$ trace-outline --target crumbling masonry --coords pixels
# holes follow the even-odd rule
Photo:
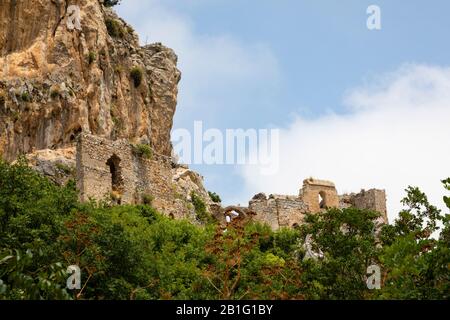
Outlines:
[[[76,163],[77,185],[80,192],[80,201],[112,199],[120,204],[135,204],[145,202],[145,198],[150,196],[153,200],[152,205],[158,210],[173,218],[195,220],[195,213],[190,202],[190,195],[193,191],[204,199],[209,211],[220,220],[224,219],[230,212],[237,212],[241,214],[250,214],[253,220],[268,224],[274,230],[284,227],[294,227],[304,222],[304,217],[307,212],[315,213],[328,208],[346,208],[351,206],[362,209],[369,209],[381,213],[380,222],[387,223],[386,200],[385,190],[372,189],[355,194],[347,194],[339,196],[333,182],[309,178],[303,181],[303,187],[297,196],[279,195],[272,195],[268,197],[262,193],[255,195],[247,208],[239,207],[222,208],[218,205],[211,202],[207,193],[203,187],[202,177],[184,166],[174,164],[171,158],[153,153],[150,160],[136,153],[133,146],[125,139],[114,141],[87,134],[81,134],[78,138],[76,157]]]
[[[373,210],[381,213],[380,222],[387,223],[386,195],[384,190],[372,189],[367,191],[363,190],[357,194],[347,194],[340,196],[337,193],[334,183],[327,181],[314,179],[310,178],[303,181],[303,187],[300,191],[298,196],[276,195],[271,195],[268,197],[262,193],[255,195],[249,203],[248,211],[253,213],[253,219],[269,225],[275,230],[281,227],[294,227],[303,223],[306,212],[316,213],[327,208],[345,208],[353,206],[357,208]]]
[[[76,157],[76,179],[81,201],[113,199],[117,204],[136,204],[146,202],[150,197],[153,207],[167,215],[179,219],[184,218],[195,221],[195,214],[190,201],[191,192],[194,192],[203,199],[209,208],[208,195],[203,187],[202,177],[185,167],[174,164],[171,158],[153,152],[150,158],[146,158],[136,152],[133,146],[127,139],[123,139],[114,141],[93,135],[81,134],[78,138]]]

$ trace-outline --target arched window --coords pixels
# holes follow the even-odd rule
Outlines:
[[[106,164],[109,166],[111,175],[112,185],[112,191],[115,192],[121,193],[123,190],[123,181],[120,164],[121,160],[118,156],[114,154],[114,155],[109,158]]]
[[[318,196],[319,206],[320,209],[324,209],[327,208],[326,197],[326,193],[324,191],[320,191]]]

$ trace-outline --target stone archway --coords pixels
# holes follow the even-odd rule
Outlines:
[[[327,202],[326,193],[324,191],[320,191],[318,195],[319,204],[319,208],[321,209],[325,209],[329,206],[327,206]]]
[[[255,213],[248,209],[248,208],[236,206],[229,206],[221,210],[222,211],[221,216],[223,216],[219,219],[225,219],[225,222],[228,223],[235,219],[240,219],[247,220],[252,218],[255,214]]]
[[[308,207],[308,211],[312,213],[316,213],[328,208],[339,208],[339,197],[336,189],[334,183],[330,182],[330,181],[314,179],[310,178],[303,181],[303,188],[301,189],[300,196],[304,202]]]
[[[121,166],[121,159],[115,154],[114,154],[107,160],[106,164],[109,166],[111,175],[111,187],[113,192],[116,192],[120,194],[123,192],[123,180]]]

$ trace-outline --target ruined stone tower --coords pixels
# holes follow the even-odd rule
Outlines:
[[[331,181],[319,180],[310,178],[303,181],[303,188],[299,191],[299,196],[308,207],[308,210],[313,213],[318,212],[322,209],[326,208],[339,207],[339,198],[334,183],[330,182]]]
[[[310,178],[303,181],[303,186],[298,196],[282,195],[271,195],[268,197],[262,193],[255,196],[249,202],[248,210],[254,213],[254,220],[270,225],[272,229],[278,229],[281,227],[293,227],[303,224],[305,213],[316,213],[329,208],[346,208],[352,206],[361,209],[367,209],[379,212],[381,215],[379,222],[387,223],[386,196],[384,190],[372,189],[367,191],[363,190],[359,193],[339,196],[335,186],[333,182]]]

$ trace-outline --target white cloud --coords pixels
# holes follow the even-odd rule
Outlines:
[[[440,180],[450,176],[449,168],[450,160],[450,68],[416,65],[406,65],[395,72],[381,77],[372,83],[350,91],[344,100],[349,112],[345,114],[328,114],[312,120],[297,117],[289,127],[280,131],[280,170],[275,176],[261,176],[257,167],[244,167],[241,173],[246,183],[246,197],[261,191],[268,193],[296,194],[301,186],[303,179],[311,176],[334,181],[340,193],[358,191],[362,188],[368,189],[372,187],[386,189],[388,200],[388,209],[391,222],[401,207],[400,201],[404,194],[404,189],[409,185],[418,186],[427,193],[433,202],[443,207],[442,196],[444,192]]]
[[[450,175],[447,167],[450,160],[450,69],[429,66],[407,65],[366,85],[349,91],[344,101],[348,109],[346,114],[327,114],[315,119],[297,117],[288,128],[280,131],[280,170],[276,176],[262,176],[257,167],[244,167],[240,172],[245,182],[245,191],[236,196],[233,202],[246,203],[251,196],[257,192],[294,194],[298,192],[303,179],[311,176],[335,181],[340,193],[358,191],[362,188],[383,188],[387,190],[390,221],[400,209],[400,200],[404,195],[403,190],[409,185],[417,185],[429,194],[432,201],[441,204],[443,191],[440,180]],[[264,92],[280,78],[278,62],[268,46],[258,43],[248,43],[227,34],[212,34],[205,30],[197,31],[194,22],[186,15],[174,8],[173,1],[151,0],[138,2],[125,1],[117,9],[120,15],[133,25],[139,34],[142,43],[162,42],[175,50],[179,57],[179,66],[183,74],[180,92],[178,119],[194,114],[205,120],[208,114],[223,113],[216,121],[224,121],[227,115],[242,114],[241,105],[234,103],[233,97],[241,97],[236,92],[240,90]],[[196,4],[201,0],[192,0],[187,5]]]
[[[139,35],[142,44],[160,42],[175,50],[179,58],[179,67],[183,74],[180,86],[180,108],[188,109],[190,113],[207,112],[215,112],[211,109],[223,107],[224,100],[230,101],[234,93],[244,87],[248,90],[276,83],[279,76],[279,67],[276,59],[269,47],[261,43],[247,43],[228,34],[211,34],[206,30],[199,31],[195,29],[195,23],[187,16],[175,9],[170,1],[152,0],[144,2],[140,1],[138,6],[130,1],[124,1],[117,9],[119,15],[132,24]],[[228,111],[237,107],[236,104],[229,103]],[[198,1],[192,1],[192,5],[198,4]],[[182,116],[189,113],[177,113]]]

